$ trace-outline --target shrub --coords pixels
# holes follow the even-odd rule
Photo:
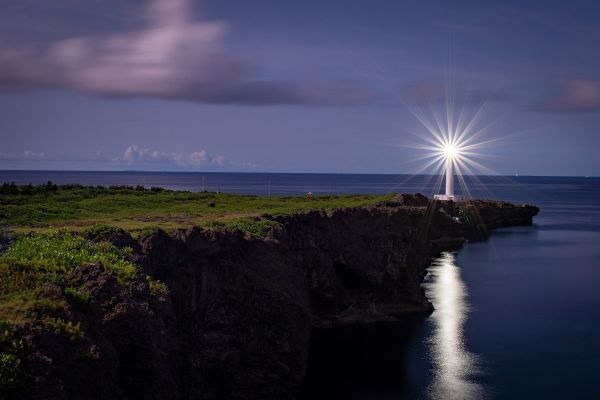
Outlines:
[[[15,234],[9,229],[8,225],[4,224],[5,223],[0,222],[0,253],[7,249],[9,245],[13,242],[15,238]]]
[[[220,221],[208,221],[202,225],[202,229],[203,228],[210,231],[223,231],[225,230],[227,226],[224,222]]]
[[[149,276],[146,277],[146,278],[148,282],[150,295],[156,298],[164,297],[168,295],[168,288],[166,284],[166,283],[159,281],[161,280],[156,280]]]
[[[14,337],[9,324],[4,321],[0,321],[0,397],[8,391],[15,388],[19,385],[21,379],[22,373],[20,365],[21,361],[19,354],[23,346],[22,341]]]
[[[149,225],[140,230],[133,232],[133,237],[138,240],[141,240],[153,235],[160,231],[162,229],[157,225]]]
[[[469,216],[467,211],[461,208],[458,211],[458,217],[461,223],[468,223],[469,221]]]
[[[107,270],[116,274],[117,278],[121,284],[127,284],[134,280],[137,272],[136,266],[126,259],[127,255],[131,253],[131,248],[120,249],[107,242],[93,243],[79,235],[66,231],[51,231],[46,233],[37,233],[19,237],[0,258],[12,268],[24,271],[31,271],[45,275],[52,281],[64,284],[65,274],[77,267],[91,263],[101,262]]]
[[[17,355],[9,353],[2,352],[0,355],[0,394],[5,392],[18,386],[21,374],[20,364],[21,360]]]
[[[279,222],[268,219],[253,217],[243,217],[241,218],[226,222],[216,221],[208,221],[202,225],[203,228],[210,231],[227,231],[231,232],[236,231],[240,231],[248,238],[253,238],[262,239],[273,235],[277,231],[284,227]]]
[[[113,225],[107,224],[95,224],[83,230],[84,235],[89,238],[94,238],[100,236],[104,236],[116,234],[120,234],[124,232],[123,229]]]
[[[81,288],[71,287],[65,287],[65,293],[72,302],[80,306],[84,307],[88,305],[90,301],[91,297],[90,293],[85,290]]]
[[[76,325],[70,321],[65,321],[64,319],[57,317],[44,316],[42,319],[42,323],[49,329],[54,330],[54,333],[58,335],[65,335],[72,341],[85,338],[85,333],[81,330],[80,321]]]
[[[33,310],[34,315],[42,316],[45,315],[57,315],[62,314],[65,310],[66,304],[62,301],[56,301],[52,299],[48,298],[40,298],[34,302],[33,306]]]

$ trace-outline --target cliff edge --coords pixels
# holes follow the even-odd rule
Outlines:
[[[9,397],[19,399],[281,399],[294,398],[304,376],[312,328],[393,320],[407,313],[431,313],[432,305],[425,297],[421,283],[431,259],[442,251],[458,249],[466,240],[483,240],[497,227],[531,224],[538,208],[496,201],[436,202],[419,195],[403,195],[378,205],[338,209],[331,212],[312,211],[282,216],[263,216],[268,228],[264,235],[253,235],[243,231],[224,231],[195,228],[168,233],[160,230],[135,240],[125,232],[104,237],[116,245],[134,248],[130,258],[139,268],[138,278],[128,286],[121,285],[116,277],[99,263],[82,266],[70,273],[70,280],[81,287],[86,296],[75,303],[60,285],[47,284],[38,296],[67,304],[59,313],[62,319],[79,324],[82,334],[66,336],[65,331],[30,322],[17,325],[14,333],[22,342],[23,383],[19,389],[11,391]],[[165,282],[167,288],[156,287],[155,281]]]

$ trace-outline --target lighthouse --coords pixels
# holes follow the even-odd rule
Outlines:
[[[443,152],[445,160],[445,194],[439,194],[434,196],[434,199],[438,200],[447,201],[456,201],[461,200],[460,196],[454,195],[454,182],[453,167],[455,159],[458,155],[459,151],[457,147],[454,144],[450,143],[444,146]]]

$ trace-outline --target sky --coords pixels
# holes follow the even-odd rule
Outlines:
[[[600,176],[600,3],[596,1],[482,1],[316,0],[0,0],[3,10],[0,16],[0,169],[386,173],[429,173],[425,159],[432,126],[460,133],[468,125],[474,141],[483,144],[472,151],[477,174]]]

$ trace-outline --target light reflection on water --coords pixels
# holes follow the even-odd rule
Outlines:
[[[433,378],[427,389],[428,397],[434,399],[480,399],[485,397],[483,386],[477,383],[475,378],[482,373],[477,357],[466,349],[464,337],[464,324],[468,316],[469,308],[467,288],[461,277],[461,272],[456,263],[455,253],[446,252],[433,262],[429,269],[429,274],[424,285],[427,297],[435,305],[435,310],[431,317],[433,332],[427,343],[431,357]]]

